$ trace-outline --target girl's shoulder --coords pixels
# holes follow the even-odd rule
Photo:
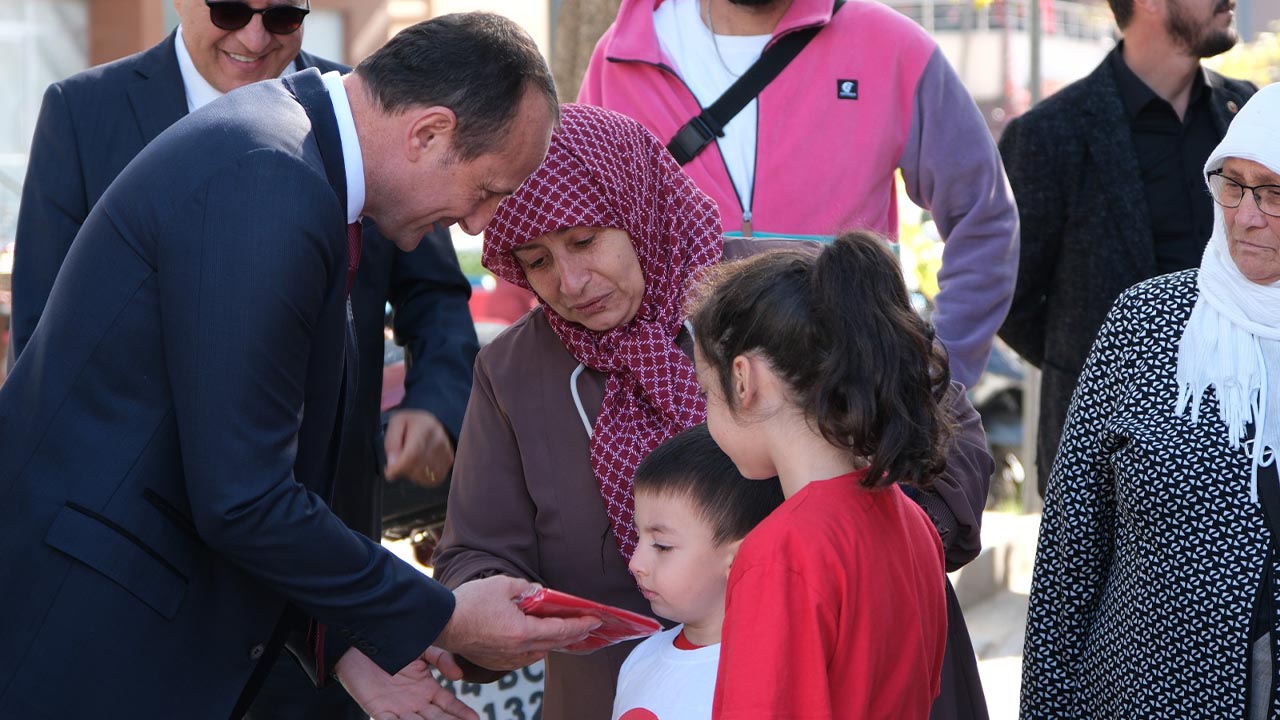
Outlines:
[[[832,549],[847,560],[862,556],[872,559],[884,550],[884,544],[894,545],[901,543],[919,544],[927,540],[931,549],[937,540],[936,532],[924,511],[896,486],[872,490],[862,487],[863,473],[856,473],[829,480],[812,482],[788,499],[747,535],[734,562],[743,558],[755,562],[784,562],[790,566],[799,558],[802,565],[810,559],[821,562],[823,548]]]

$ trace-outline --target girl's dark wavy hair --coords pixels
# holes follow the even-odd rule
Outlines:
[[[954,428],[946,397],[950,382],[947,358],[930,325],[912,309],[898,263],[883,238],[873,233],[860,231],[842,235],[816,255],[791,249],[768,252],[718,267],[694,295],[690,315],[698,350],[719,379],[724,397],[733,405],[730,369],[734,357],[753,352],[763,356],[791,388],[796,401],[826,440],[871,463],[863,484],[872,489],[900,482],[928,488],[945,467],[945,450]]]

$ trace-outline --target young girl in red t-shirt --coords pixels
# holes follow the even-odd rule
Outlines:
[[[942,471],[950,421],[942,401],[950,380],[945,357],[928,326],[911,308],[897,263],[881,238],[867,232],[844,235],[816,255],[786,251],[766,253],[723,267],[706,285],[691,314],[699,384],[707,396],[710,433],[747,478],[779,477],[787,501],[746,537],[731,567],[714,709],[716,719],[765,718],[927,718],[938,687],[946,633],[943,554],[939,537],[925,513],[905,496],[898,483],[926,486]]]

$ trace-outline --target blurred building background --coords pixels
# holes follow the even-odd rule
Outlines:
[[[42,93],[47,85],[82,69],[145,49],[163,38],[178,21],[169,0],[0,0],[0,86],[5,88],[0,115],[0,242],[11,236],[25,159]],[[1024,111],[1029,103],[1029,2],[1041,2],[1043,34],[1042,93],[1046,95],[1090,70],[1113,45],[1113,26],[1106,3],[1096,0],[888,0],[934,35],[997,131],[1008,116]],[[323,56],[354,63],[403,26],[440,14],[487,8],[514,18],[527,28],[554,63],[563,98],[572,99],[593,44],[617,11],[618,0],[314,0],[306,24],[304,49]],[[1238,25],[1245,42],[1255,41],[1280,14],[1280,0],[1237,0]]]

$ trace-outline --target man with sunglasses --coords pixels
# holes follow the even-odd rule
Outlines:
[[[406,29],[347,76],[311,69],[241,89],[178,121],[140,152],[107,188],[86,188],[95,195],[41,315],[0,395],[0,586],[16,590],[0,594],[0,717],[239,717],[286,640],[326,685],[334,674],[370,712],[390,701],[428,701],[440,711],[468,715],[434,691],[424,663],[448,667],[431,642],[487,666],[513,668],[582,637],[599,621],[544,621],[521,616],[510,599],[529,584],[495,577],[451,593],[339,522],[323,501],[342,480],[338,452],[352,443],[346,427],[361,422],[348,294],[357,292],[373,251],[359,221],[367,215],[395,247],[410,253],[428,230],[457,223],[472,234],[543,159],[558,110],[549,71],[528,34],[498,15],[468,14],[441,18]],[[79,125],[110,125],[111,93],[103,80],[83,91],[96,102],[74,118]],[[150,76],[127,66],[101,69],[135,76],[117,92],[126,107],[160,92]],[[142,133],[136,120],[92,141],[113,149]],[[46,105],[61,113],[67,94],[56,85]],[[76,151],[70,140],[45,149],[46,154]],[[256,12],[245,29],[274,21]],[[103,148],[80,143],[82,157]],[[160,120],[140,113],[145,128]]]
[[[180,26],[164,41],[142,53],[83,72],[48,88],[35,133],[17,226],[13,292],[12,361],[22,354],[44,309],[56,276],[88,211],[129,161],[168,126],[228,91],[313,66],[324,72],[349,68],[301,51],[304,20],[310,10],[308,0],[174,0]],[[374,539],[380,537],[382,478],[377,457],[385,452],[389,459],[387,477],[407,477],[422,483],[447,476],[471,383],[471,368],[478,345],[467,304],[471,288],[462,273],[446,229],[431,231],[414,253],[400,253],[370,225],[364,235],[363,254],[351,298],[360,363],[354,423],[348,428],[331,505],[348,526]],[[316,692],[291,659],[285,659],[267,682],[254,717],[327,719],[364,716],[338,685]],[[397,339],[408,347],[405,401],[391,416],[386,442],[382,437],[380,411],[385,306],[391,302]]]

